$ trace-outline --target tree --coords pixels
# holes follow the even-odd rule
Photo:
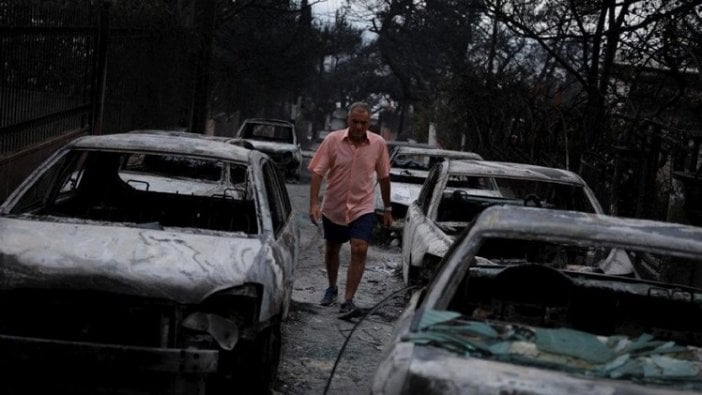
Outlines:
[[[317,57],[319,37],[312,25],[308,7],[300,8],[287,0],[268,0],[239,2],[219,1],[217,14],[215,44],[215,70],[217,83],[212,92],[212,99],[216,110],[231,113],[239,111],[246,116],[290,117],[290,108],[312,74]]]
[[[620,63],[639,70],[629,76],[639,75],[645,67],[671,67],[672,63],[664,60],[666,53],[675,47],[669,41],[677,35],[670,34],[670,21],[679,20],[685,21],[678,24],[690,23],[699,2],[695,1],[665,2],[636,0],[605,0],[581,2],[569,1],[550,2],[547,7],[542,1],[527,0],[507,3],[496,0],[485,0],[490,15],[510,28],[514,33],[538,43],[560,69],[566,73],[567,79],[575,82],[579,93],[575,96],[578,111],[570,113],[577,116],[580,123],[570,141],[569,153],[577,160],[583,157],[579,171],[585,172],[588,164],[598,161],[606,166],[613,158],[612,146],[622,141],[621,130],[613,129],[613,116],[629,98],[616,89],[623,79],[615,77]],[[665,100],[655,111],[664,111],[667,105]],[[626,83],[631,84],[634,79],[628,77]],[[656,173],[652,169],[646,177]]]

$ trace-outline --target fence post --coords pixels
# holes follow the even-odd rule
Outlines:
[[[109,31],[109,8],[111,4],[109,0],[103,0],[101,6],[95,52],[96,56],[94,64],[93,93],[91,115],[91,134],[96,135],[102,134],[104,106],[106,86],[107,69],[107,51]]]
[[[215,0],[206,0],[200,14],[199,23],[200,39],[199,58],[197,59],[196,78],[196,82],[193,94],[192,109],[192,117],[190,121],[190,131],[197,133],[205,133],[208,114],[209,90],[209,78],[213,36],[214,32],[215,6]]]

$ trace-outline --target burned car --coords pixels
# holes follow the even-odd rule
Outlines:
[[[426,282],[458,233],[463,229],[485,208],[497,204],[532,206],[597,213],[602,213],[601,207],[590,188],[577,174],[566,170],[518,163],[488,161],[458,160],[448,160],[437,164],[427,176],[417,200],[410,204],[406,215],[402,238],[402,252],[403,274],[406,283]],[[614,254],[608,265],[610,271],[631,269],[625,261],[621,266],[616,263]],[[620,260],[627,261],[624,256]]]
[[[449,159],[482,159],[480,155],[473,152],[459,151],[399,144],[395,146],[390,154],[391,167],[390,171],[391,189],[391,201],[394,223],[391,229],[398,231],[403,228],[405,215],[409,206],[418,196],[421,188],[430,170],[435,163]],[[376,187],[375,201],[376,201],[376,214],[382,219],[384,207],[379,187]]]
[[[596,394],[689,394],[702,392],[702,322],[698,318],[702,312],[702,227],[577,212],[514,206],[495,206],[486,209],[452,246],[432,283],[414,294],[400,319],[375,375],[372,390],[374,394]],[[648,280],[602,274],[597,263],[613,249],[623,252],[635,263],[656,266],[660,276]]]
[[[0,208],[0,362],[7,378],[31,376],[32,380],[0,383],[5,390],[43,384],[37,378],[53,374],[47,385],[57,388],[59,379],[65,386],[80,385],[129,392],[143,385],[155,385],[148,393],[198,393],[232,389],[265,392],[276,376],[280,350],[280,326],[289,308],[298,250],[299,232],[285,186],[272,160],[262,153],[241,147],[226,139],[176,132],[142,131],[122,134],[81,137],[67,144],[30,175]]]
[[[423,143],[417,142],[413,140],[386,140],[386,145],[388,149],[389,155],[392,156],[396,149],[400,147],[410,147],[421,148],[430,150],[439,149],[436,145],[432,145],[427,143]]]
[[[294,125],[290,122],[276,119],[258,118],[249,118],[244,120],[237,133],[237,137],[244,140],[252,148],[265,153],[270,156],[284,175],[296,179],[300,179],[300,169],[302,161],[302,152],[301,147],[298,141]]]

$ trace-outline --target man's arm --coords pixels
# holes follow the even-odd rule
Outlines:
[[[310,206],[309,213],[311,221],[316,225],[318,225],[321,218],[321,213],[319,207],[319,193],[323,177],[319,175],[314,172],[311,172],[310,189]]]
[[[385,226],[387,227],[391,226],[393,222],[393,218],[391,208],[390,192],[391,186],[390,180],[389,176],[384,178],[378,180],[378,182],[380,187],[381,195],[384,206],[384,212],[383,221]]]

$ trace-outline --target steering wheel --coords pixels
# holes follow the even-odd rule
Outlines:
[[[524,206],[531,207],[542,207],[541,199],[540,199],[538,195],[532,193],[525,196],[523,200],[524,200]]]

